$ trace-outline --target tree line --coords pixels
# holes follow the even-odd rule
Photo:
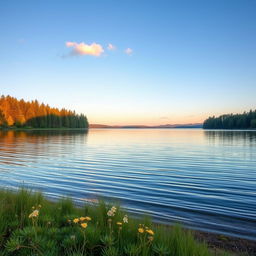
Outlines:
[[[43,128],[88,128],[88,122],[86,116],[82,114],[78,115],[75,111],[72,111],[64,109],[53,108],[43,103],[40,103],[36,100],[31,101],[19,100],[15,98],[10,96],[6,96],[2,95],[0,99],[0,127],[20,127]]]
[[[251,109],[249,112],[245,112],[242,114],[228,114],[222,115],[218,117],[212,116],[214,117],[210,117],[204,121],[203,126],[204,129],[247,129],[256,128],[256,110],[252,111]]]

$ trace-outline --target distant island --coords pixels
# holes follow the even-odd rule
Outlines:
[[[189,124],[175,124],[157,125],[153,126],[143,125],[112,125],[94,124],[90,124],[89,127],[92,128],[109,128],[130,129],[134,128],[138,129],[140,128],[142,129],[149,128],[153,129],[151,128],[202,128],[203,124],[201,123],[193,123]]]
[[[249,112],[245,112],[242,114],[228,114],[222,115],[218,117],[212,116],[214,117],[210,117],[204,121],[203,126],[204,129],[255,129],[256,127],[256,110],[252,111],[251,109]]]
[[[15,98],[10,96],[6,96],[2,95],[0,99],[0,128],[88,128],[89,125],[86,116],[82,114],[78,115],[75,111],[72,111],[64,109],[53,108],[43,103],[40,104],[37,100],[31,101],[24,101],[23,99],[19,100]]]

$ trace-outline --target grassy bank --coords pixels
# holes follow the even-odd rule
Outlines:
[[[75,207],[71,199],[62,199],[57,202],[52,202],[48,200],[40,193],[33,193],[25,189],[21,189],[17,192],[0,190],[0,255],[42,255],[46,256],[67,255],[73,256],[90,255],[118,256],[155,255],[186,256],[199,256],[216,255],[211,253],[205,244],[196,242],[192,234],[178,226],[172,228],[159,225],[153,225],[148,218],[139,220],[133,219],[126,215],[119,206],[109,205],[103,202],[92,203],[86,204],[82,207]],[[219,255],[228,255],[222,253]]]

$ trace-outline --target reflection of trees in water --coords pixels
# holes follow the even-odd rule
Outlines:
[[[4,131],[0,131],[0,143],[1,159],[4,155],[8,156],[8,159],[17,157],[17,155],[24,155],[24,158],[31,154],[35,155],[50,154],[55,153],[52,149],[54,145],[61,144],[66,145],[64,144],[68,141],[69,144],[82,143],[86,143],[86,139],[88,134],[88,130],[39,130],[21,131],[17,131],[8,130]],[[8,164],[12,164],[12,162],[8,161]],[[24,160],[20,159],[21,163]],[[3,164],[3,159],[1,161]]]
[[[220,130],[204,130],[204,134],[208,140],[212,143],[220,143],[218,142],[232,144],[237,142],[242,143],[246,145],[256,145],[256,131],[248,131]]]

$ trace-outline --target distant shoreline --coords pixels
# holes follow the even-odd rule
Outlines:
[[[126,129],[158,129],[175,128],[202,128],[203,126],[203,124],[199,123],[196,123],[192,124],[177,124],[155,125],[117,125],[112,125],[94,124],[89,124],[89,128],[109,128]]]

